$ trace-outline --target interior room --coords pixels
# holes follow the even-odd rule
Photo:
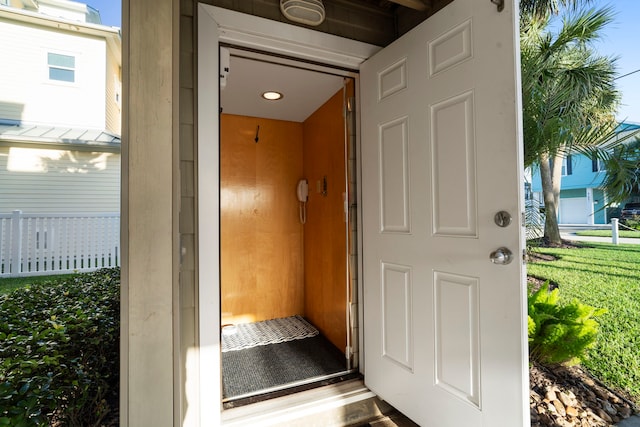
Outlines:
[[[222,52],[220,138],[221,320],[223,401],[227,407],[286,389],[331,381],[349,374],[353,368],[350,355],[355,347],[350,329],[349,306],[353,300],[351,260],[355,254],[355,225],[350,214],[355,192],[353,118],[354,80],[341,75],[311,70],[311,64],[294,66],[278,64],[233,48]]]

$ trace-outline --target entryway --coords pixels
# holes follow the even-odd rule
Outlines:
[[[519,104],[516,59],[517,10],[512,2],[496,6],[492,1],[456,0],[376,55],[372,46],[203,5],[199,6],[198,93],[199,234],[213,242],[225,240],[217,220],[222,214],[223,189],[216,165],[223,165],[217,145],[223,125],[219,122],[218,49],[221,43],[268,51],[276,57],[339,66],[361,72],[361,88],[356,85],[356,98],[361,100],[362,136],[358,174],[362,176],[360,194],[362,216],[355,253],[362,258],[357,281],[348,280],[360,299],[346,301],[348,331],[364,340],[364,355],[348,344],[344,354],[364,363],[366,386],[422,425],[525,425],[529,418],[526,397],[526,310],[522,263],[521,194],[523,186],[517,114]],[[199,249],[200,401],[221,403],[219,338],[225,298],[218,281],[224,274],[224,254],[220,247],[201,243]],[[265,127],[255,122],[243,135],[260,147]],[[201,411],[201,424],[216,424],[223,414],[206,409]],[[309,195],[329,187],[322,178],[308,178]],[[341,394],[338,405],[345,406],[348,398]]]
[[[220,92],[220,277],[223,401],[228,408],[281,393],[283,389],[347,378],[357,364],[353,362],[354,341],[350,305],[355,298],[355,225],[349,215],[350,205],[355,219],[355,205],[354,80],[351,73],[301,62],[279,63],[279,58],[226,45],[221,51],[222,74]]]

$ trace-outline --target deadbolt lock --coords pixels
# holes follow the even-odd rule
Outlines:
[[[503,228],[507,227],[511,224],[512,220],[511,216],[508,212],[503,210],[496,213],[494,217],[494,221],[498,226]]]

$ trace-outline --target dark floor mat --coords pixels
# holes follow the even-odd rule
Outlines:
[[[274,344],[259,346],[247,349],[222,353],[223,393],[223,398],[231,398],[315,377],[338,373],[346,370],[346,363],[344,355],[323,336],[314,337]]]

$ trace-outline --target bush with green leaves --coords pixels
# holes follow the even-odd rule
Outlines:
[[[624,225],[629,228],[637,230],[640,230],[640,215],[635,215],[631,218],[626,220]]]
[[[575,300],[569,304],[563,305],[559,304],[559,288],[549,292],[549,282],[547,281],[535,292],[528,297],[528,334],[530,361],[548,365],[565,364],[575,364],[585,357],[587,349],[593,346],[597,337],[599,325],[595,318],[607,312],[605,309],[598,309]]]
[[[93,273],[82,274],[54,283],[28,286],[0,296],[0,426],[44,426],[54,425],[77,426],[98,426],[117,409],[118,399],[120,269],[103,269]]]

